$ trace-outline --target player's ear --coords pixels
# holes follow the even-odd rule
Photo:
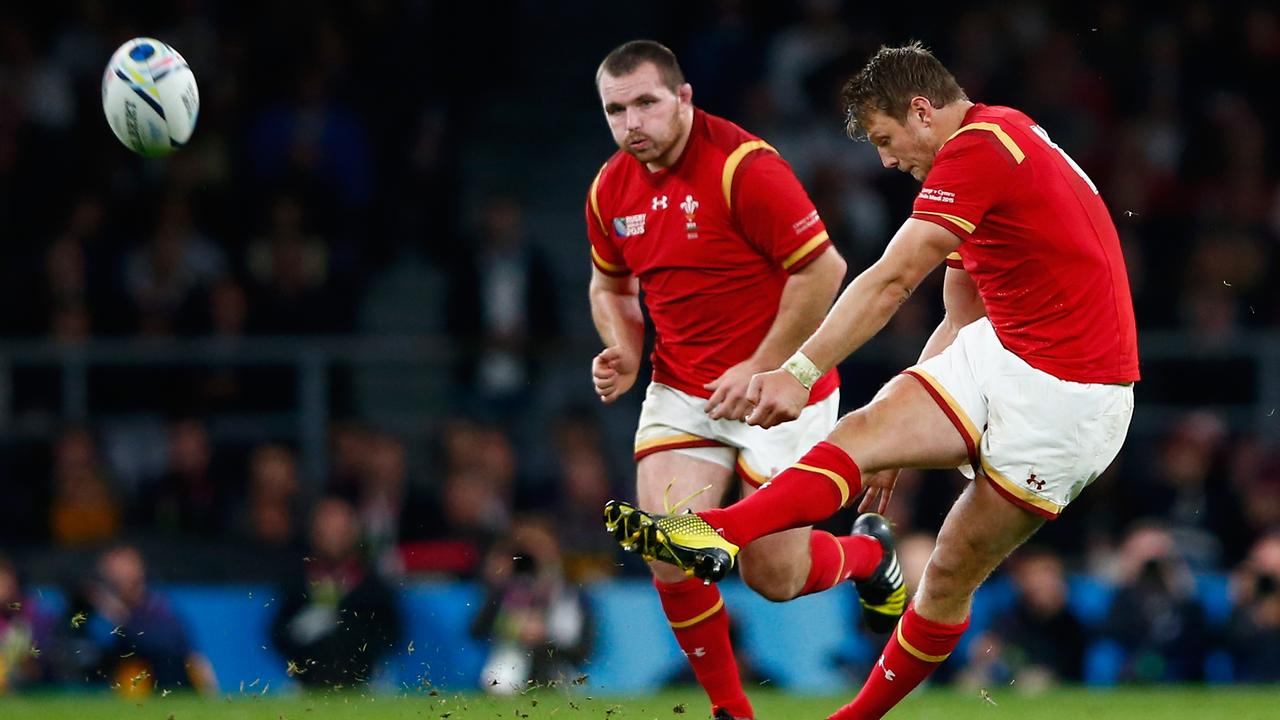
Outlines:
[[[677,97],[682,104],[687,104],[692,103],[693,92],[691,84],[686,82],[681,84],[677,89]]]
[[[931,102],[928,98],[921,96],[917,96],[912,98],[909,104],[909,108],[908,117],[913,116],[925,127],[929,127],[932,122],[933,107]]]

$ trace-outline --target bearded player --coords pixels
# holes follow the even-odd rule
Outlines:
[[[844,89],[850,135],[869,138],[885,167],[907,172],[923,183],[911,216],[890,241],[882,257],[851,283],[813,336],[781,368],[753,377],[747,396],[755,405],[747,422],[767,428],[797,417],[820,376],[876,334],[928,273],[945,262],[944,320],[929,340],[921,362],[890,381],[869,405],[844,417],[827,439],[774,479],[767,489],[731,506],[686,516],[658,517],[615,502],[609,512],[626,515],[638,549],[714,580],[731,563],[738,547],[774,532],[811,524],[832,514],[864,488],[884,506],[894,477],[868,474],[887,468],[960,466],[973,479],[949,511],[915,596],[856,699],[833,715],[836,720],[882,717],[948,656],[967,629],[973,592],[1009,553],[1062,510],[1107,468],[1122,447],[1133,411],[1133,384],[1139,377],[1135,322],[1125,266],[1115,227],[1095,185],[1038,124],[1017,109],[972,103],[943,64],[917,43],[880,50]]]
[[[771,146],[728,121],[698,110],[672,51],[653,41],[632,41],[612,50],[597,70],[597,87],[605,116],[619,151],[603,166],[590,187],[585,213],[594,269],[589,291],[594,322],[606,347],[592,362],[593,383],[603,403],[612,403],[636,382],[644,339],[640,289],[654,326],[653,378],[646,391],[635,440],[638,506],[651,512],[717,507],[738,478],[747,496],[830,431],[838,414],[838,377],[833,369],[819,374],[791,423],[771,429],[746,425],[748,384],[755,373],[778,367],[818,325],[839,288],[847,266],[833,246],[815,208],[788,165]],[[857,582],[868,627],[885,633],[902,613],[906,599],[887,524],[879,515],[866,515],[845,538],[800,526],[745,545],[739,562],[745,582],[767,598],[780,601],[830,588],[850,579]],[[729,642],[728,617],[718,588],[666,564],[650,563],[662,608],[718,718],[754,718]],[[632,533],[624,517],[606,516],[607,526],[622,538]]]

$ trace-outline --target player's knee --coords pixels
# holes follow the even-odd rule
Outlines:
[[[740,567],[740,574],[745,584],[762,597],[774,602],[783,602],[795,598],[800,592],[804,583],[804,577],[798,577],[793,568],[785,565],[753,563],[743,563]]]
[[[973,555],[962,548],[939,546],[930,558],[921,585],[923,590],[929,595],[940,597],[961,597],[971,595],[982,581],[977,570],[979,563],[973,562]]]

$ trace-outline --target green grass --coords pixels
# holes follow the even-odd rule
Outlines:
[[[705,720],[708,710],[703,696],[696,690],[663,693],[645,698],[596,697],[585,694],[545,690],[505,700],[470,694],[443,693],[437,696],[420,695],[326,694],[280,698],[234,693],[217,700],[175,695],[132,700],[103,695],[44,695],[28,697],[0,697],[0,718],[7,720],[68,720],[122,718],[129,720],[314,720],[369,718],[379,720],[442,718],[449,720],[574,720]],[[1055,718],[1098,720],[1145,718],[1193,718],[1197,720],[1257,720],[1280,717],[1280,687],[1195,689],[1185,688],[1133,689],[1106,691],[1067,689],[1032,697],[1001,690],[992,691],[990,702],[979,695],[942,690],[922,692],[910,698],[889,717],[893,720],[1032,720]],[[822,719],[849,697],[801,697],[770,691],[755,691],[752,696],[760,720]]]

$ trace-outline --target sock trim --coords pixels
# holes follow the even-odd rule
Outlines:
[[[902,620],[897,624],[896,633],[896,638],[900,646],[910,654],[922,661],[930,663],[940,663],[944,661],[949,657],[951,653],[940,655],[932,655],[925,653],[912,645],[905,638],[902,632]]]
[[[799,470],[811,472],[825,476],[833,482],[838,488],[840,495],[840,506],[842,509],[849,499],[850,493],[849,485],[845,478],[839,474],[829,469],[817,467],[801,463],[796,463],[791,467]]]
[[[712,607],[688,620],[682,621],[669,621],[670,626],[674,629],[681,629],[693,626],[705,620],[713,615],[724,607],[724,600],[721,596]]]

